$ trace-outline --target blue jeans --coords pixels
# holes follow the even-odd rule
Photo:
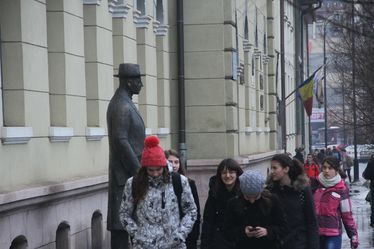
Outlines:
[[[342,236],[340,235],[336,236],[320,236],[320,249],[341,249],[342,241]]]

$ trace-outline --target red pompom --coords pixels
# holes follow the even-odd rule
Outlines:
[[[145,147],[152,148],[150,147],[155,147],[159,145],[159,140],[157,136],[148,136],[150,137],[146,137],[144,144],[145,144]]]

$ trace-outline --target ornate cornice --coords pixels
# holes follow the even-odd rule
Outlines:
[[[115,18],[122,18],[126,19],[129,11],[131,8],[129,4],[124,4],[120,3],[120,4],[113,0],[109,3],[109,12],[112,13],[112,17]]]
[[[140,16],[141,12],[137,10],[136,10],[134,11],[133,12],[133,16],[134,22],[136,26],[136,28],[149,28],[149,26],[152,20],[152,17],[148,15],[144,15]]]
[[[90,5],[100,5],[101,4],[101,0],[83,0],[83,4]]]

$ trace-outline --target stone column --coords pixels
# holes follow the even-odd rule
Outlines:
[[[85,76],[83,22],[83,8],[80,2],[69,0],[49,0],[47,4],[48,49],[49,69],[50,101],[51,115],[50,139],[53,142],[69,141],[72,136],[84,136],[86,123],[86,93],[85,84],[86,80]]]
[[[277,68],[276,68],[278,57],[277,53],[275,51],[276,47],[274,46],[275,42],[275,38],[274,15],[274,4],[272,0],[267,0],[267,25],[268,47],[268,68],[267,66],[268,72],[268,103],[269,123],[270,133],[269,140],[271,149],[277,149],[278,145],[277,140],[278,140],[278,136],[277,129],[278,131],[277,102],[277,96],[276,81],[277,83],[276,74]],[[280,75],[278,72],[278,77]],[[279,59],[280,61],[280,54]]]
[[[142,79],[144,86],[139,96],[139,109],[140,111],[146,126],[146,131],[147,135],[153,134],[157,134],[158,124],[158,100],[157,77],[156,39],[155,30],[158,24],[154,22],[153,9],[153,0],[145,0],[145,10],[141,4],[141,9],[138,9],[133,12],[134,16],[134,21],[136,28],[137,56],[138,62],[142,73],[147,74]]]
[[[169,72],[170,68],[169,57],[168,26],[163,22],[164,18],[160,18],[158,26],[155,30],[156,34],[157,64],[157,82],[158,104],[158,127],[157,134],[160,138],[164,138],[167,140],[167,144],[170,144],[170,126],[171,122],[170,117],[170,83]],[[164,12],[164,9],[161,10]]]
[[[110,13],[112,5],[106,0],[100,1],[83,1],[84,25],[85,69],[87,100],[87,121],[86,136],[88,140],[99,140],[106,132],[104,127],[106,127],[106,116],[107,106],[114,92],[113,65],[113,49],[112,14]]]
[[[46,23],[46,7],[45,2],[33,0],[28,1],[14,0],[4,0],[0,2],[0,16],[2,47],[2,59],[3,79],[2,79],[4,111],[3,115],[2,142],[6,144],[11,143],[27,143],[32,136],[42,137],[47,135],[49,120],[49,113],[48,58],[47,50]],[[34,13],[30,16],[28,13]]]

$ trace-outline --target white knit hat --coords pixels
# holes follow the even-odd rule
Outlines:
[[[243,173],[239,178],[240,184],[240,188],[243,194],[249,196],[255,196],[261,193],[264,189],[265,182],[265,178],[259,171],[255,170],[248,170]]]

